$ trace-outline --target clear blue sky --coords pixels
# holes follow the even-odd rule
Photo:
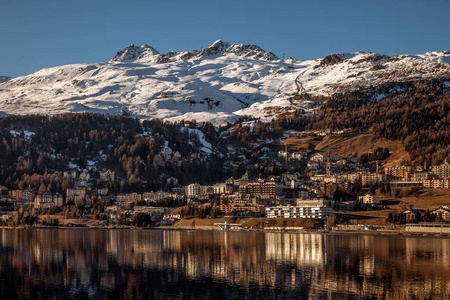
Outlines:
[[[450,0],[291,0],[268,1],[264,0],[125,0],[72,0],[0,0],[0,75],[16,77],[29,74],[43,68],[73,63],[106,62],[129,44],[141,45],[146,43],[161,52],[200,49],[219,39],[235,44],[255,44],[282,57],[282,53],[302,60],[319,58],[333,53],[361,51],[389,54],[416,54],[434,50],[441,51],[450,49]]]

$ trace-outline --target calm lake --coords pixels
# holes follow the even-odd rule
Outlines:
[[[450,298],[450,239],[444,238],[283,233],[225,232],[204,232],[141,230],[32,229],[26,230],[1,229],[0,234],[0,299],[225,299],[446,299]]]

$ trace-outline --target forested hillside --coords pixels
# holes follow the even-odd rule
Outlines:
[[[70,185],[69,180],[54,173],[57,171],[78,170],[94,166],[115,170],[123,180],[122,191],[139,191],[145,189],[158,189],[168,187],[167,179],[172,176],[178,179],[181,184],[196,182],[211,184],[227,176],[220,153],[214,146],[218,141],[218,131],[210,124],[201,124],[199,128],[206,134],[197,129],[188,129],[193,123],[183,122],[175,124],[158,120],[142,121],[124,116],[107,116],[100,114],[65,114],[51,117],[43,116],[12,116],[0,118],[1,141],[0,146],[0,181],[11,188],[25,188],[30,185],[37,190],[42,190],[61,191]],[[167,147],[173,148],[173,152],[179,152],[180,157],[172,157],[169,162],[160,155],[161,150]],[[208,153],[208,160],[205,159],[205,152],[200,150],[204,147],[200,135],[215,149],[205,149]],[[117,186],[109,186],[112,190],[120,188]],[[58,175],[61,180],[54,180]],[[147,182],[144,186],[140,182]]]
[[[349,129],[347,135],[356,135],[362,132],[370,132],[379,138],[401,141],[410,155],[410,165],[439,164],[450,158],[450,97],[448,79],[437,80],[418,80],[405,83],[389,83],[378,87],[340,94],[319,100],[325,104],[314,114],[307,114],[300,109],[266,123],[254,118],[241,118],[234,123],[216,127],[210,123],[191,121],[171,122],[154,119],[143,121],[125,116],[109,116],[101,114],[65,114],[53,116],[34,115],[24,116],[9,116],[0,118],[0,182],[11,188],[25,188],[30,186],[39,191],[62,191],[71,185],[59,172],[89,168],[97,172],[103,168],[114,170],[123,181],[109,186],[112,191],[133,191],[170,189],[175,182],[168,178],[176,178],[181,185],[197,182],[209,185],[231,176],[241,176],[247,169],[246,162],[265,172],[256,171],[255,176],[265,176],[282,171],[282,167],[274,165],[260,149],[266,145],[271,145],[271,151],[276,151],[282,147],[287,131],[306,132]],[[162,151],[169,148],[173,151],[169,159]]]
[[[348,93],[331,97],[317,114],[308,119],[308,129],[345,128],[351,128],[357,131],[366,131],[371,130],[380,137],[401,141],[411,156],[412,164],[440,164],[450,155],[450,94],[444,80],[420,80],[406,83],[391,83],[372,89]],[[386,89],[398,88],[399,92],[388,95],[383,99],[378,100],[372,96],[382,94]]]
[[[417,165],[427,165],[443,163],[446,158],[450,158],[450,92],[446,80],[421,80],[404,83],[388,83],[381,86],[347,93],[337,94],[329,98],[315,99],[325,103],[315,114],[307,115],[301,110],[283,116],[268,123],[256,122],[256,125],[241,125],[235,126],[236,131],[229,136],[236,141],[249,142],[260,141],[267,137],[276,138],[281,136],[285,130],[312,131],[332,131],[350,129],[353,135],[363,132],[373,132],[376,137],[401,141],[411,156],[410,164]],[[386,92],[396,90],[394,94]]]

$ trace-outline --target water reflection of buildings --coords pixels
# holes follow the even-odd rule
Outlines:
[[[450,246],[447,239],[433,239],[425,238],[421,239],[411,238],[405,238],[404,241],[406,256],[406,263],[411,265],[416,263],[418,256],[421,261],[426,260],[432,264],[436,263],[440,263],[443,268],[450,269]]]
[[[0,259],[0,273],[13,268],[25,278],[24,283],[30,286],[33,280],[48,281],[57,279],[62,287],[75,290],[81,287],[93,291],[114,289],[118,282],[125,281],[130,285],[143,278],[145,271],[169,273],[167,280],[176,282],[183,277],[195,282],[203,278],[210,278],[215,282],[246,287],[254,284],[262,289],[280,288],[297,292],[308,287],[305,291],[318,299],[321,295],[330,298],[336,295],[347,295],[397,299],[406,298],[427,298],[439,295],[448,295],[450,290],[450,240],[446,239],[305,234],[233,232],[138,231],[117,230],[0,230],[0,249],[4,254]]]
[[[265,249],[266,259],[278,262],[288,263],[299,267],[304,266],[319,266],[323,265],[326,259],[324,249],[324,235],[316,234],[295,234],[273,233],[268,233],[266,236],[266,245]]]

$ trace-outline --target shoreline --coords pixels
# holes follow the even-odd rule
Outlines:
[[[56,230],[119,230],[142,231],[152,230],[155,231],[174,231],[197,232],[238,232],[261,233],[277,233],[314,234],[337,235],[349,235],[372,236],[403,237],[437,238],[450,238],[450,234],[444,233],[403,232],[397,231],[390,232],[373,230],[371,231],[353,231],[345,230],[326,231],[322,229],[289,230],[252,229],[239,230],[231,229],[224,230],[211,228],[196,228],[170,227],[154,227],[150,228],[130,227],[95,227],[93,226],[77,227],[57,226],[59,227],[43,226],[14,227],[8,226],[0,226],[0,229],[19,230],[51,229]]]

